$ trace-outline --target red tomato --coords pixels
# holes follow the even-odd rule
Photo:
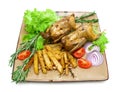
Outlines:
[[[85,59],[81,58],[79,59],[78,60],[78,66],[82,68],[87,69],[91,67],[92,65],[93,64],[89,61]]]
[[[30,56],[31,52],[29,50],[25,50],[25,51],[20,52],[17,57],[19,60],[23,60]]]
[[[75,57],[76,58],[80,58],[84,56],[85,54],[85,49],[83,48],[81,48],[77,50],[73,53],[74,58]]]

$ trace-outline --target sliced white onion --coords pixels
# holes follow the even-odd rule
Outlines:
[[[104,59],[103,60],[103,55],[98,51],[94,51],[92,52],[87,54],[87,55],[86,59],[90,61],[91,62],[93,66],[97,66],[102,64]]]
[[[86,53],[89,53],[95,51],[100,51],[100,48],[97,46],[93,46],[92,49],[88,49],[93,45],[92,42],[87,42],[84,46]]]

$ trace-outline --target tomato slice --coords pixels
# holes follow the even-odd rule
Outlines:
[[[85,49],[83,48],[81,48],[77,50],[73,53],[74,58],[75,57],[76,58],[80,58],[84,56],[85,54]]]
[[[79,59],[78,60],[78,66],[82,68],[87,69],[91,67],[92,65],[93,64],[89,61],[85,59],[81,58]]]
[[[23,60],[30,56],[31,52],[29,50],[25,50],[25,51],[20,52],[17,57],[19,60]]]

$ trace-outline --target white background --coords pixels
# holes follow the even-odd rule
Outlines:
[[[120,5],[119,0],[0,0],[0,92],[1,92],[2,89],[4,92],[15,92],[19,91],[24,92],[31,92],[40,91],[47,92],[45,91],[56,92],[62,92],[64,91],[69,92],[73,92],[77,91],[84,92],[111,92],[115,91],[120,92],[120,87],[119,89],[120,81],[120,32],[119,34],[120,28],[120,9],[119,11]],[[87,82],[67,83],[25,83],[15,84],[15,82],[12,82],[11,78],[11,74],[12,70],[8,65],[9,59],[10,59],[10,55],[15,51],[16,46],[21,25],[23,16],[26,9],[33,9],[36,8],[39,10],[44,10],[48,8],[55,10],[62,11],[60,10],[67,11],[96,11],[97,14],[99,19],[100,25],[102,30],[106,29],[107,36],[110,42],[107,46],[107,50],[106,51],[108,64],[109,72],[109,80],[101,82]]]

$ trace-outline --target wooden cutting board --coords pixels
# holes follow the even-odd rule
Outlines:
[[[108,75],[108,70],[106,56],[104,52],[104,61],[100,66],[94,67],[92,66],[91,68],[87,69],[83,69],[78,67],[74,69],[72,69],[73,74],[74,72],[75,77],[73,78],[69,72],[69,75],[68,76],[64,75],[59,75],[58,71],[54,70],[50,71],[49,70],[47,74],[43,74],[41,70],[38,72],[40,72],[39,75],[35,75],[33,70],[33,66],[31,67],[27,77],[26,80],[27,81],[38,82],[36,81],[41,82],[56,82],[71,81],[94,81],[107,80],[109,76]],[[78,16],[78,17],[82,15],[82,14],[89,13],[87,12],[74,12],[60,11],[55,12],[60,16],[65,16],[69,15],[73,13],[76,15],[74,16]],[[25,33],[26,33],[24,29],[24,27],[25,27],[23,23],[22,24],[18,40],[17,48],[19,48],[21,41],[22,43],[22,38]],[[14,64],[13,71],[15,71],[17,66],[22,65],[22,62],[18,60],[16,60]],[[97,15],[93,15],[95,16],[90,17],[90,19],[93,18],[97,18]]]

